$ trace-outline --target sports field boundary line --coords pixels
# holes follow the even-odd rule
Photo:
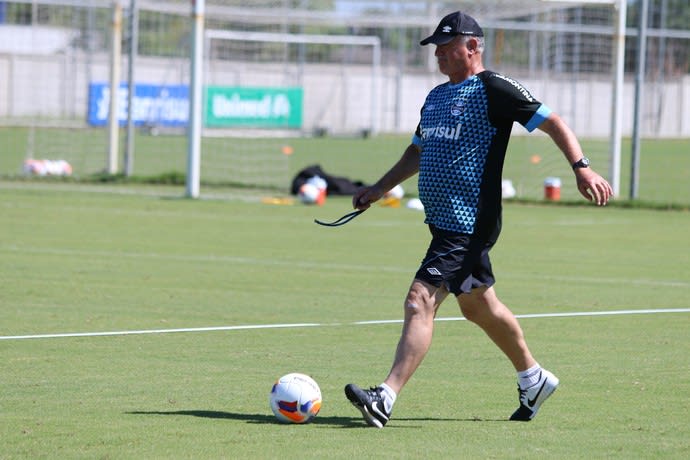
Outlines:
[[[0,336],[0,340],[18,340],[64,338],[95,337],[162,334],[228,331],[289,328],[324,327],[355,325],[377,325],[403,323],[402,319],[394,320],[380,320],[360,321],[344,323],[296,323],[253,325],[222,326],[204,327],[120,331],[88,332],[62,333],[4,336]],[[690,308],[679,308],[675,309],[657,309],[623,310],[588,312],[541,313],[533,314],[520,314],[515,316],[522,319],[607,316],[645,314],[678,313],[690,313]],[[439,322],[448,321],[465,321],[465,317],[445,317],[434,320]]]

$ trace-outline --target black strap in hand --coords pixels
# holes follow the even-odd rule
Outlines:
[[[324,222],[317,219],[314,220],[315,223],[324,226],[334,227],[343,225],[347,223],[365,211],[365,209],[360,209],[362,210],[357,210],[347,214],[332,222]]]

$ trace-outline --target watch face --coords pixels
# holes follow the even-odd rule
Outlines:
[[[584,157],[582,158],[573,164],[573,168],[585,168],[589,167],[590,163],[589,159],[586,157]]]

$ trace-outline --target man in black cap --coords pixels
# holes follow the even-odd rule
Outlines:
[[[557,388],[559,381],[556,376],[539,365],[528,348],[521,327],[512,312],[499,300],[493,287],[495,281],[488,253],[497,240],[501,229],[502,167],[513,123],[518,122],[530,132],[537,128],[549,135],[572,166],[578,190],[587,199],[603,207],[614,193],[608,182],[592,170],[573,132],[557,114],[536,99],[517,81],[483,68],[484,32],[473,18],[461,12],[455,12],[443,18],[432,35],[421,41],[421,45],[433,44],[440,72],[450,79],[429,92],[421,111],[420,121],[409,145],[396,164],[373,185],[361,189],[352,197],[355,209],[366,209],[397,184],[418,173],[418,186],[432,240],[408,291],[404,304],[404,324],[391,370],[381,385],[365,390],[354,384],[345,386],[345,395],[360,411],[369,425],[382,428],[389,420],[395,399],[422,361],[430,346],[436,312],[449,293],[455,296],[465,318],[481,327],[507,357],[517,371],[519,404],[509,420],[528,421],[534,417],[542,404]]]

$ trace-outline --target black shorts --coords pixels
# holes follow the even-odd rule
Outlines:
[[[488,253],[494,244],[474,238],[470,235],[448,232],[429,225],[433,237],[425,256],[416,274],[415,278],[437,287],[444,287],[456,296],[462,293],[469,293],[472,289],[482,286],[492,287],[495,281]]]

